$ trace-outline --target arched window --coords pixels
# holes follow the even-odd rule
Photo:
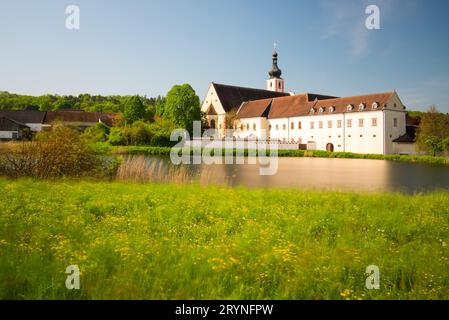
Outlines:
[[[215,121],[216,120],[212,119],[210,121],[210,127],[211,129],[215,129],[216,126]]]

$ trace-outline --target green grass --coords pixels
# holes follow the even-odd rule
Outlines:
[[[147,184],[62,180],[58,181],[12,180],[0,179],[0,298],[5,299],[277,299],[449,299],[449,193],[443,191],[413,196],[397,194],[365,194],[277,190],[253,190],[191,185]],[[81,290],[65,289],[65,267],[75,263],[81,268]],[[380,290],[366,290],[364,269],[372,263],[380,268]]]
[[[278,150],[278,157],[308,157],[331,158],[340,158],[363,159],[383,160],[407,162],[411,162],[433,164],[449,164],[449,157],[438,156],[410,155],[392,155],[370,154],[359,154],[347,152],[333,152],[317,150]],[[137,146],[113,146],[106,150],[113,154],[135,154],[158,155],[170,155],[171,147]],[[248,150],[239,150],[246,156],[248,155]],[[209,152],[213,154],[213,150],[205,149]],[[234,149],[232,154],[236,155],[236,150]],[[223,155],[226,150],[222,150]],[[180,151],[181,151],[181,148],[176,148]],[[191,155],[193,152],[191,149],[190,151]],[[256,153],[257,155],[257,151],[252,151]]]

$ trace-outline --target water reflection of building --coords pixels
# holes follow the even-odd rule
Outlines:
[[[275,50],[272,57],[273,63],[267,82],[265,90],[240,87],[211,83],[202,105],[202,110],[206,115],[210,127],[216,129],[221,138],[225,136],[227,127],[231,118],[235,137],[242,138],[254,137],[259,138],[277,139],[282,142],[292,142],[303,148],[312,149],[360,153],[388,154],[399,153],[409,154],[414,153],[413,140],[412,134],[406,128],[406,110],[396,91],[348,97],[336,97],[325,95],[308,93],[294,94],[285,92],[285,85],[281,70],[277,65],[278,55]]]

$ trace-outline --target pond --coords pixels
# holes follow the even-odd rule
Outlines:
[[[117,180],[145,182],[168,182],[183,183],[196,182],[202,185],[216,184],[234,187],[241,186],[252,188],[282,188],[369,192],[401,192],[410,194],[438,189],[444,189],[449,190],[449,166],[379,160],[355,159],[283,157],[278,158],[278,169],[275,175],[259,175],[259,164],[227,164],[173,165],[169,157],[153,156],[131,155],[126,157],[117,174]]]

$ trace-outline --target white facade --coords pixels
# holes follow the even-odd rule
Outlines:
[[[284,80],[280,78],[271,78],[266,81],[266,90],[277,92],[284,92]]]
[[[0,139],[10,139],[17,138],[18,136],[18,132],[16,131],[0,131]]]
[[[269,118],[259,117],[239,119],[236,125],[235,137],[239,138],[254,137],[264,139],[263,130],[267,130],[267,138],[281,141],[307,145],[307,149],[343,152],[381,154],[390,154],[397,153],[397,147],[393,140],[406,133],[406,111],[396,92],[381,110],[373,110],[368,107],[366,111],[331,113],[316,113],[312,115],[284,118]]]
[[[222,104],[213,84],[210,84],[208,91],[201,107],[201,111],[205,113],[212,107],[216,114],[208,114],[207,117],[210,127],[217,130],[220,136],[224,136],[226,127],[226,113],[224,109]]]
[[[25,125],[29,127],[31,131],[35,132],[39,132],[42,131],[43,127],[44,126],[40,123],[25,123]]]

